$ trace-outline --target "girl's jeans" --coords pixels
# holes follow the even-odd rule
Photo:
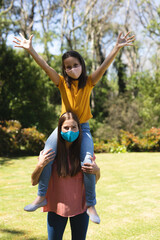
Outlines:
[[[80,154],[81,166],[85,163],[90,163],[92,162],[90,158],[91,156],[93,157],[94,146],[93,143],[92,137],[90,132],[89,123],[87,122],[81,124],[82,132],[81,152]],[[84,181],[86,196],[86,200],[87,206],[93,206],[96,204],[95,185],[95,175],[91,174],[84,173]],[[52,166],[53,161],[46,165],[42,172],[39,180],[38,191],[38,196],[44,196],[46,195],[49,182],[51,174],[52,169],[51,164]],[[52,148],[52,149],[56,154],[57,148],[57,127],[52,133],[47,140],[45,144],[44,152]]]
[[[62,240],[63,234],[68,220],[68,217],[64,217],[60,216],[53,212],[48,212],[47,221],[48,239],[49,240]],[[69,218],[70,220],[71,232],[72,240],[85,240],[88,227],[89,216],[85,212],[83,213]]]

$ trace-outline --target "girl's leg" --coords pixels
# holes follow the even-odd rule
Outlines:
[[[93,157],[94,147],[92,137],[90,132],[89,123],[83,123],[82,125],[81,123],[82,133],[81,151],[80,155],[81,165],[82,165],[85,163],[90,163],[92,162],[90,157]],[[84,173],[84,181],[86,194],[86,198],[87,206],[94,206],[96,203],[95,184],[96,182],[95,179],[95,175],[91,174]]]
[[[48,236],[48,240],[62,240],[63,235],[67,222],[68,218],[66,217],[64,217],[60,216],[53,212],[48,212],[47,219],[47,224]]]
[[[87,231],[88,227],[89,217],[85,211],[83,214],[80,214],[76,216],[72,217],[70,217],[70,224],[71,228],[72,240],[85,240],[86,238]]]
[[[53,163],[53,161],[52,161],[46,165],[43,170],[41,174],[39,179],[38,192],[38,196],[45,196],[47,192],[49,182],[51,175],[52,168],[51,167]],[[53,152],[54,151],[56,156],[57,148],[57,138],[58,128],[56,128],[52,133],[47,140],[45,144],[44,151],[44,152],[50,149],[51,147]]]
[[[96,203],[96,199],[95,186],[96,182],[95,175],[91,174],[84,173],[84,181],[86,196],[86,201],[88,209],[87,208],[87,213],[92,221],[96,223],[100,223],[100,219],[98,215],[94,206]],[[81,123],[82,133],[81,152],[80,157],[81,161],[81,165],[83,165],[85,163],[91,163],[91,157],[93,157],[94,147],[92,137],[90,132],[89,123],[83,123],[82,125]]]
[[[38,208],[46,205],[47,203],[45,196],[47,192],[49,182],[51,175],[53,161],[51,161],[45,166],[40,176],[39,181],[37,198],[30,204],[26,206],[25,206],[24,210],[29,212],[34,211]],[[45,144],[44,151],[44,152],[52,148],[52,151],[56,153],[55,154],[56,156],[57,148],[57,132],[58,128],[56,128],[52,133],[47,140]]]

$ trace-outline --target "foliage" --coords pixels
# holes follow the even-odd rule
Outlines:
[[[154,76],[152,75],[148,72],[143,73],[140,78],[139,81],[138,87],[139,91],[138,96],[138,101],[141,103],[140,108],[140,114],[143,120],[144,129],[146,130],[151,128],[152,127],[159,127],[160,121],[160,93],[159,95],[160,89],[160,72],[156,71]]]
[[[8,37],[11,32],[16,34],[21,31],[26,37],[35,32],[33,40],[33,45],[39,45],[40,52],[44,51],[47,54],[41,54],[48,64],[52,67],[59,73],[61,73],[61,53],[71,48],[78,50],[84,58],[87,66],[87,74],[89,74],[101,64],[115,44],[116,38],[119,31],[123,31],[123,33],[129,29],[136,33],[136,39],[139,39],[139,25],[135,24],[137,20],[132,13],[135,11],[140,18],[146,33],[145,38],[143,33],[143,39],[146,39],[144,49],[144,42],[139,40],[139,47],[135,41],[134,47],[126,47],[120,50],[112,66],[105,73],[103,77],[95,87],[91,95],[91,104],[94,120],[91,120],[91,130],[93,137],[106,142],[110,141],[114,138],[118,138],[121,129],[130,133],[134,133],[139,136],[152,127],[158,128],[160,123],[160,96],[159,98],[160,87],[159,40],[159,6],[152,1],[147,2],[143,1],[134,4],[129,1],[126,21],[117,18],[121,12],[124,5],[123,1],[105,3],[105,8],[103,0],[90,2],[89,1],[79,2],[74,1],[68,2],[64,5],[57,1],[53,3],[47,0],[34,2],[24,1],[20,3],[16,0],[14,1],[1,1],[1,8],[0,18],[1,22],[0,33],[0,102],[0,120],[16,119],[21,122],[23,128],[32,128],[34,125],[40,131],[48,135],[56,127],[60,111],[60,107],[61,101],[59,91],[28,54],[23,50],[15,51],[5,45],[12,41]],[[153,43],[153,51],[145,57],[145,49]],[[54,57],[49,51],[51,48],[56,46],[56,54]],[[60,29],[59,26],[60,18],[62,25]],[[113,152],[118,148],[113,146]],[[149,66],[149,72],[145,69]],[[143,140],[145,146],[147,140]],[[83,12],[78,10],[84,8]],[[146,36],[150,37],[149,42]],[[127,21],[131,16],[131,21]],[[43,31],[38,32],[39,28]],[[143,145],[142,149],[146,149]]]
[[[33,128],[25,128],[21,130],[21,136],[19,141],[21,146],[24,147],[24,148],[28,155],[29,154],[39,154],[40,151],[44,148],[44,144],[45,138],[44,134],[41,133],[37,131],[36,127],[31,127]]]
[[[21,125],[18,121],[14,121],[12,120],[10,121],[0,122],[0,154],[1,156],[5,154],[10,154],[17,153],[19,150],[18,138],[21,127]]]
[[[128,93],[118,96],[113,94],[109,99],[104,99],[103,104],[104,114],[105,116],[102,122],[98,126],[95,130],[93,136],[98,139],[101,140],[107,141],[119,136],[121,128],[122,129],[126,131],[139,133],[141,129],[142,125],[142,120],[139,114],[139,103],[136,99],[132,99],[132,98],[129,93]]]
[[[144,141],[145,144],[142,145],[144,145],[146,150],[149,151],[158,151],[159,153],[160,149],[160,128],[156,128],[154,127],[149,130],[145,132]]]
[[[35,126],[41,131],[48,133],[52,131],[56,124],[57,118],[55,111],[54,101],[52,95],[57,96],[58,90],[48,78],[46,75],[36,64],[25,52],[17,52],[7,47],[3,43],[0,47],[1,56],[0,54],[0,107],[0,120],[16,119],[20,121],[23,127],[30,127]]]
[[[100,141],[101,142],[95,141],[94,148],[95,153],[105,153],[103,152],[110,153],[117,153],[124,152],[122,153],[129,152],[160,152],[160,128],[151,128],[151,129],[145,132],[140,136],[136,136],[136,135],[127,131],[121,130],[119,136],[117,140],[116,139],[108,140],[108,142]]]
[[[126,131],[121,130],[121,133],[119,138],[119,142],[126,147],[127,151],[137,152],[141,151],[146,152],[154,151],[159,152],[160,150],[160,128],[156,128],[154,127],[149,130],[143,133],[144,134],[140,137]]]
[[[41,149],[42,150],[43,149],[45,140],[45,135],[37,131],[36,127],[28,128],[22,128],[21,125],[18,121],[14,120],[11,120],[7,121],[1,121],[0,124],[0,136],[1,134],[0,143],[0,154],[1,156],[5,155],[22,154],[27,154],[38,155]]]
[[[126,147],[127,151],[139,152],[140,150],[140,143],[139,138],[132,133],[122,130],[120,132],[119,140],[120,144],[124,145]]]
[[[106,143],[102,142],[104,141],[94,143],[94,152],[97,153],[125,153],[127,150],[125,145],[120,145],[118,141],[114,140],[113,141]]]

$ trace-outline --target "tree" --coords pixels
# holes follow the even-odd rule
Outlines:
[[[0,80],[1,85],[0,90],[0,120],[19,120],[23,127],[37,126],[38,129],[44,132],[51,132],[57,123],[57,117],[55,109],[55,106],[51,104],[49,99],[51,86],[48,83],[48,79],[43,71],[38,67],[34,61],[29,58],[24,52],[18,52],[18,53],[7,47],[3,43],[0,47],[1,56],[0,54],[0,73],[1,71]]]
[[[145,29],[147,33],[153,40],[155,42],[159,45],[160,45],[160,40],[159,42],[160,36],[160,4],[157,3],[159,2],[154,0],[144,1],[145,0],[138,1],[136,0],[137,6],[137,10],[136,12],[140,22]]]
[[[10,1],[12,2],[8,1],[1,1],[0,4],[0,9],[1,7],[0,14],[0,44],[4,43],[5,42],[6,42],[7,37],[10,30],[10,27],[12,23],[10,19],[7,18],[8,14],[11,10],[12,8],[13,10],[13,6],[14,0]]]

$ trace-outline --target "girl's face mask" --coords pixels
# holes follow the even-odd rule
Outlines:
[[[72,131],[64,132],[61,131],[61,134],[62,138],[68,142],[73,142],[77,139],[79,135],[79,131],[75,132]]]
[[[82,72],[82,66],[80,65],[76,66],[71,68],[72,69],[67,69],[65,70],[68,76],[74,79],[78,79],[80,76]]]

